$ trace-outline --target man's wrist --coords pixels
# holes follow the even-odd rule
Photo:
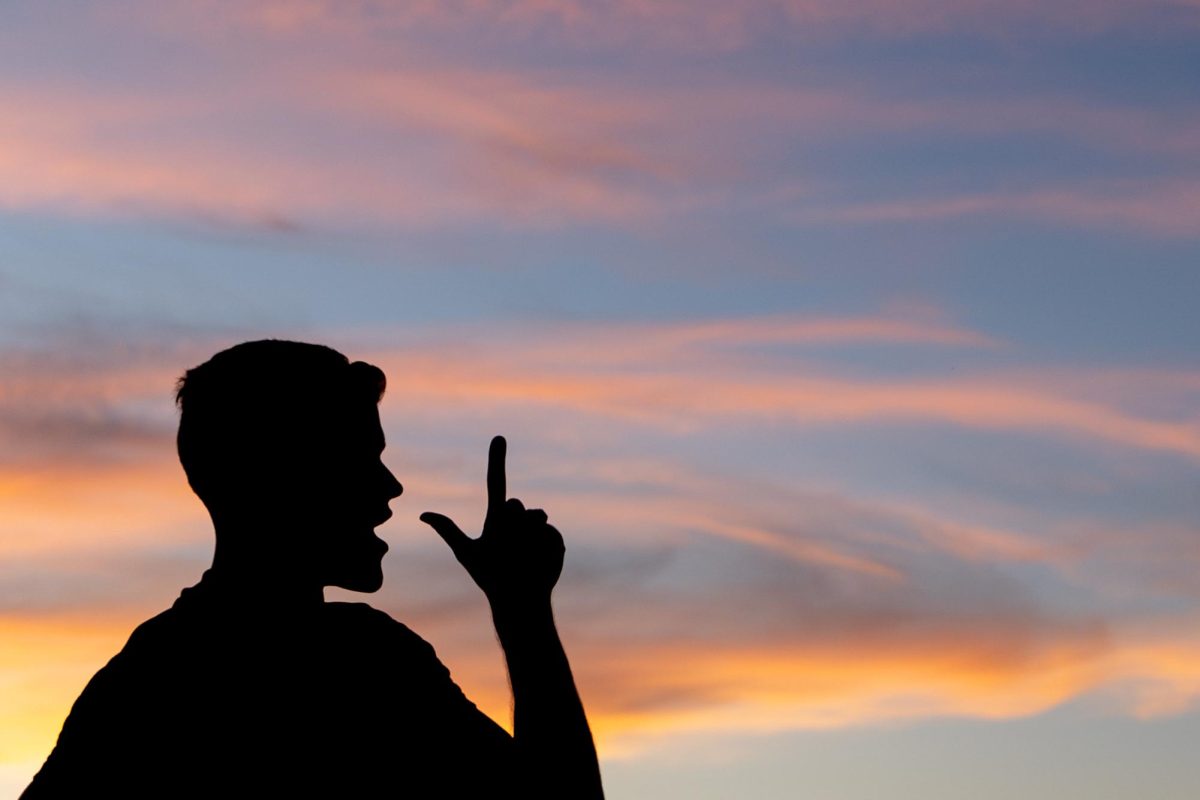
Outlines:
[[[502,640],[513,636],[554,630],[553,612],[549,596],[542,598],[515,597],[499,598],[488,598],[497,632]]]

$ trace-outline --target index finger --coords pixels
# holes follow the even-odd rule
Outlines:
[[[506,447],[505,437],[497,435],[490,442],[487,476],[488,516],[501,510],[507,498],[505,467]]]

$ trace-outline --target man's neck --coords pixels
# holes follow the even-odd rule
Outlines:
[[[222,543],[231,541],[219,534],[212,566],[206,573],[205,581],[223,594],[249,602],[294,609],[318,607],[324,602],[323,587],[319,581],[310,578],[300,566],[291,564],[277,553],[271,554],[243,547],[234,548]]]

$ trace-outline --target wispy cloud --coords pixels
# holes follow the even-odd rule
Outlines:
[[[410,518],[428,506],[469,523],[481,500],[480,477],[430,439],[457,435],[465,419],[493,419],[499,407],[533,431],[560,415],[575,438],[550,446],[536,437],[523,440],[531,467],[514,460],[514,490],[546,508],[571,537],[568,571],[558,602],[579,678],[607,753],[638,752],[664,735],[704,727],[762,731],[947,715],[998,717],[1030,714],[1091,693],[1111,695],[1125,714],[1170,714],[1196,702],[1200,656],[1192,643],[1142,631],[1144,597],[1180,597],[1179,571],[1106,556],[1154,541],[1174,564],[1195,563],[1185,527],[1136,526],[1117,534],[1076,519],[1006,524],[984,510],[954,513],[921,502],[814,486],[788,476],[728,475],[734,468],[696,466],[685,452],[640,453],[638,439],[688,428],[695,438],[772,421],[776,432],[823,426],[926,424],[1001,431],[1197,459],[1197,433],[1170,398],[1196,391],[1196,376],[1164,371],[1140,383],[1140,395],[1110,397],[1094,389],[1109,373],[998,370],[920,378],[836,373],[811,357],[818,352],[867,347],[892,354],[954,352],[1014,358],[1013,347],[977,331],[935,318],[780,317],[648,323],[551,324],[507,331],[367,330],[340,334],[350,355],[376,361],[396,379],[382,407],[406,492],[385,535],[394,545],[387,568],[392,581],[377,601],[433,640],[473,699],[502,719],[508,704],[479,599],[442,544]],[[203,569],[210,541],[203,510],[184,484],[166,431],[173,417],[169,390],[181,368],[204,358],[166,338],[154,348],[124,349],[80,342],[69,357],[7,356],[0,419],[19,421],[39,408],[54,410],[36,436],[22,436],[19,423],[2,428],[9,460],[0,474],[0,525],[8,534],[0,551],[0,611],[20,648],[7,673],[31,699],[0,708],[5,729],[27,724],[46,745],[75,691],[132,627]],[[76,418],[96,420],[93,435],[107,458],[59,446],[79,439]],[[59,663],[55,643],[76,635],[96,640]],[[1105,612],[1080,613],[1073,600],[1080,595],[1105,597]],[[157,420],[145,430],[114,421]],[[31,664],[60,663],[44,675]],[[662,663],[687,665],[664,674]]]
[[[1160,419],[1127,413],[1093,398],[1074,397],[1031,385],[1016,385],[982,375],[947,378],[853,379],[824,374],[816,368],[785,373],[722,364],[719,372],[664,362],[657,371],[595,374],[584,368],[546,370],[524,362],[518,350],[466,353],[453,349],[437,355],[379,351],[373,356],[387,371],[406,376],[405,410],[430,404],[516,403],[630,421],[675,431],[757,421],[812,425],[922,422],[991,430],[1023,430],[1177,454],[1200,460],[1200,432],[1190,420]],[[456,388],[470,386],[469,396]]]
[[[598,711],[599,730],[616,753],[638,750],[689,731],[720,730],[769,731],[828,728],[930,717],[961,716],[992,719],[1019,717],[1042,712],[1070,699],[1098,692],[1123,711],[1148,717],[1178,713],[1194,706],[1200,694],[1200,652],[1195,643],[1165,640],[1110,642],[1084,629],[1042,640],[1000,627],[988,627],[985,636],[951,643],[930,638],[913,650],[865,637],[853,656],[811,650],[725,651],[708,647],[666,646],[597,657],[605,697],[623,698],[623,703]],[[687,671],[663,670],[663,664],[689,664]]]
[[[1200,181],[1167,179],[1160,181],[1119,181],[1094,183],[1090,186],[1034,189],[1022,192],[1001,191],[930,198],[910,198],[881,202],[867,202],[800,212],[797,219],[809,223],[905,223],[950,220],[966,217],[995,219],[1050,220],[1093,228],[1109,229],[1113,227],[1159,235],[1189,237],[1200,236],[1200,224],[1194,211],[1200,204]]]
[[[853,82],[808,87],[752,78],[705,78],[689,85],[520,66],[498,67],[417,51],[400,58],[364,30],[297,53],[287,69],[261,69],[231,85],[226,79],[137,90],[103,77],[28,83],[9,79],[0,85],[0,102],[23,111],[0,122],[0,206],[58,211],[195,218],[289,232],[308,227],[434,227],[484,222],[535,229],[590,224],[646,229],[714,211],[759,208],[772,220],[822,222],[910,221],[966,216],[1006,216],[1096,227],[1113,226],[1166,236],[1195,236],[1196,189],[1189,165],[1196,152],[1200,122],[1190,112],[1107,105],[1054,95],[926,97]],[[786,154],[848,142],[869,152],[871,137],[886,131],[963,143],[1033,135],[1103,154],[1149,155],[1162,161],[1170,180],[1122,174],[1113,166],[1105,176],[1074,182],[1034,175],[1023,187],[979,185],[932,197],[881,198],[875,188],[851,204],[838,200],[853,186],[805,168]],[[377,52],[369,64],[328,54]],[[802,186],[799,204],[788,188]],[[238,47],[222,38],[213,48]]]
[[[312,75],[269,75],[234,90],[222,87],[219,95],[205,92],[159,104],[156,97],[135,96],[114,87],[101,90],[113,105],[99,108],[90,96],[97,87],[0,87],[5,103],[24,108],[24,114],[0,124],[0,203],[9,207],[45,207],[79,211],[195,216],[281,229],[316,221],[325,224],[422,224],[492,218],[540,227],[575,220],[625,222],[663,213],[674,203],[661,190],[677,169],[663,151],[647,152],[621,135],[631,123],[628,100],[582,88],[557,88],[484,72],[415,70],[333,77],[314,66]],[[261,120],[264,106],[273,109],[277,122],[307,116],[306,135]],[[195,118],[222,117],[208,129],[194,125]],[[344,143],[346,129],[363,132]],[[336,148],[320,143],[342,141]]]
[[[738,51],[773,34],[809,38],[857,32],[886,39],[953,32],[992,33],[1035,24],[1081,34],[1091,34],[1159,15],[1165,24],[1196,24],[1196,7],[1192,1],[1070,0],[1050,4],[1021,0],[1002,2],[998,0],[844,0],[752,0],[734,5],[709,0],[625,0],[615,3],[592,3],[579,0],[503,0],[395,3],[391,2],[339,3],[328,0],[231,2],[219,0],[201,4],[191,12],[159,12],[160,25],[253,28],[281,36],[360,29],[368,26],[390,33],[423,33],[435,35],[484,29],[496,38],[515,43],[560,43],[591,49],[638,46],[668,47],[687,51],[709,48]]]
[[[868,726],[949,716],[988,720],[1036,714],[1068,704],[1134,721],[1200,710],[1200,537],[1193,494],[1200,467],[1200,371],[1187,356],[1186,292],[1149,282],[1186,273],[1186,247],[1200,235],[1200,116],[1181,68],[1200,24],[1197,0],[619,0],[361,0],[201,0],[182,4],[77,2],[66,17],[43,3],[0,6],[0,133],[0,250],[0,567],[0,795],[35,770],[80,688],[143,620],[167,606],[210,562],[212,527],[175,458],[173,389],[180,372],[239,340],[276,336],[324,341],[387,370],[384,459],[406,486],[381,534],[389,543],[383,590],[366,599],[427,637],[472,700],[505,723],[511,699],[484,598],[418,513],[434,509],[478,529],[488,436],[509,435],[509,488],[564,531],[568,554],[554,609],[604,757],[644,756],[690,735]],[[1072,277],[1105,241],[1118,248],[1094,267],[1104,298],[1021,264],[1009,270],[958,249],[993,244],[996,227],[1030,226],[1020,251],[1052,243]],[[1106,353],[1069,324],[1082,316],[1106,329]],[[1172,308],[1143,325],[1151,302],[1170,296]]]
[[[406,331],[368,331],[346,340],[392,375],[403,376],[403,390],[388,397],[391,408],[410,415],[429,408],[450,409],[516,404],[678,430],[766,420],[802,426],[921,422],[990,430],[1019,430],[1200,458],[1200,432],[1186,416],[1129,410],[1114,400],[1096,397],[1076,380],[1057,381],[1044,370],[1024,373],[979,367],[968,372],[920,377],[844,375],[807,357],[816,349],[852,345],[860,347],[955,347],[994,350],[1001,345],[984,334],[944,323],[885,318],[772,317],[655,324],[564,325],[527,328],[499,338],[487,331],[421,332],[419,343],[379,346],[378,341],[407,342]],[[13,361],[0,394],[0,419],[8,419],[11,442],[53,442],[55,424],[75,434],[92,426],[93,434],[150,442],[169,434],[174,416],[168,405],[148,418],[142,411],[147,398],[166,398],[179,372],[178,353],[170,348],[101,370],[76,369],[75,365]],[[1157,408],[1173,408],[1171,393],[1194,392],[1195,377],[1178,371],[1159,387]],[[42,419],[38,436],[25,436],[23,422]]]

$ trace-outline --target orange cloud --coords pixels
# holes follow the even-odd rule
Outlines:
[[[763,420],[800,426],[924,422],[989,430],[1020,430],[1200,458],[1200,430],[1190,421],[1132,411],[1088,389],[1101,375],[1084,380],[1070,370],[1058,381],[1052,372],[977,371],[955,377],[891,378],[843,377],[795,359],[755,351],[761,345],[787,345],[798,350],[845,345],[998,347],[983,334],[941,323],[891,319],[777,317],[664,324],[549,326],[497,336],[488,331],[426,332],[419,346],[406,347],[404,331],[365,331],[343,346],[356,357],[371,359],[400,381],[384,403],[384,413],[414,415],[478,408],[522,407],[530,415],[549,408],[569,414],[673,430],[690,430]],[[197,363],[203,356],[166,350],[97,369],[13,360],[0,393],[0,425],[9,420],[10,445],[33,448],[52,436],[54,426],[78,418],[91,419],[129,444],[140,437],[145,445],[169,438],[175,422],[169,391],[183,364]],[[1170,399],[1192,394],[1200,378],[1178,370],[1156,381],[1143,381],[1141,392],[1154,392],[1155,408],[1187,407]],[[134,421],[146,422],[147,401],[162,409],[156,427],[141,429]],[[37,437],[20,438],[30,419],[43,419]]]
[[[0,469],[0,525],[6,533],[0,540],[0,558],[7,561],[49,553],[80,554],[139,545],[194,542],[195,530],[207,527],[208,515],[191,491],[172,451],[161,457],[130,465],[115,464],[90,464],[78,467],[69,463],[46,464],[36,469]]]
[[[1132,640],[1109,646],[1086,640],[1051,641],[1011,658],[1004,630],[987,629],[975,641],[931,642],[910,648],[897,648],[866,641],[840,652],[799,649],[744,650],[676,645],[617,651],[607,660],[601,652],[583,660],[583,685],[594,679],[607,693],[593,692],[593,712],[600,737],[614,755],[632,754],[688,732],[772,731],[839,727],[942,716],[960,716],[995,719],[1021,717],[1043,712],[1068,700],[1093,693],[1118,712],[1146,717],[1180,713],[1193,708],[1200,698],[1200,647],[1194,642]]]
[[[1149,450],[1171,452],[1200,460],[1200,433],[1192,423],[1151,419],[1128,414],[1093,400],[1061,396],[1034,386],[1009,386],[986,378],[855,380],[818,375],[766,374],[724,366],[720,371],[664,368],[655,373],[597,374],[545,371],[521,363],[519,353],[491,353],[478,359],[451,353],[437,357],[381,352],[372,357],[389,373],[406,376],[404,403],[406,410],[432,403],[457,407],[482,403],[551,407],[675,430],[691,430],[732,420],[768,420],[804,425],[846,424],[864,422],[930,422],[993,430],[1033,430]]]
[[[607,756],[638,753],[666,736],[699,729],[764,730],[845,725],[943,715],[998,717],[1036,713],[1072,698],[1094,695],[1128,715],[1157,715],[1193,707],[1200,692],[1200,647],[1186,635],[1188,621],[1164,620],[1160,630],[1145,630],[1120,618],[1071,620],[1037,606],[1003,567],[1035,565],[1077,588],[1092,547],[1113,550],[1113,540],[1057,542],[1064,526],[1032,532],[946,516],[908,502],[871,502],[783,482],[778,488],[678,467],[668,455],[646,463],[611,460],[574,466],[569,454],[540,458],[528,480],[552,487],[535,499],[580,534],[571,550],[574,583],[563,587],[558,606],[580,683]],[[379,361],[395,379],[384,413],[404,415],[397,428],[421,431],[512,402],[534,423],[561,412],[583,438],[637,435],[645,426],[740,427],[766,417],[798,425],[920,421],[983,428],[1052,433],[1196,457],[1195,432],[1185,423],[1140,415],[1092,388],[1106,377],[1008,372],[933,379],[865,379],[830,375],[787,355],[778,363],[760,349],[808,350],[868,343],[892,348],[965,347],[984,354],[1003,346],[985,335],[939,321],[777,318],[631,325],[562,326],[499,335],[426,335],[423,349],[346,347],[352,356]],[[45,435],[24,441],[0,472],[0,529],[28,534],[6,537],[0,557],[0,599],[12,600],[25,584],[12,580],[13,564],[64,581],[55,604],[7,603],[0,634],[14,647],[0,657],[0,674],[21,691],[0,703],[0,741],[10,764],[45,754],[72,698],[135,624],[172,596],[160,573],[153,593],[77,584],[104,552],[123,561],[118,576],[157,544],[193,548],[197,575],[208,540],[203,511],[184,483],[168,441],[116,430],[104,448],[109,461],[36,448]],[[148,402],[170,406],[170,387],[181,368],[200,359],[165,349],[92,359],[92,370],[49,358],[9,359],[0,396],[0,423],[41,407],[69,417],[98,408],[144,412]],[[483,605],[463,598],[473,587],[435,588],[456,566],[434,536],[415,543],[396,541],[405,585],[379,600],[405,620],[406,598],[435,597],[437,606],[414,614],[470,695],[498,719],[507,717],[507,695]],[[465,524],[481,499],[480,476],[414,445],[400,455],[420,480],[408,495],[443,504]],[[1171,398],[1200,386],[1196,376],[1166,371],[1140,391]],[[1185,553],[1191,539],[1183,529],[1169,539],[1171,553]],[[371,331],[362,340],[402,339],[400,331]],[[400,518],[383,535],[404,540]],[[720,358],[730,347],[754,356]]]
[[[1021,627],[999,620],[995,624],[897,640],[861,631],[843,646],[689,643],[685,640],[647,641],[595,639],[575,632],[568,642],[579,683],[604,759],[635,757],[679,736],[707,731],[754,732],[840,727],[943,716],[1009,718],[1039,713],[1070,699],[1089,694],[1116,712],[1144,717],[1181,713],[1200,700],[1200,642],[1163,631],[1131,631],[1104,638],[1086,630],[1030,637]],[[69,706],[91,674],[119,649],[138,617],[89,621],[67,616],[55,619],[0,618],[0,636],[7,644],[0,656],[0,672],[11,689],[0,698],[0,764],[26,770],[26,780],[48,752]],[[507,726],[508,699],[497,658],[484,647],[471,656],[438,648],[470,698]],[[437,630],[425,633],[437,644]]]
[[[1007,617],[898,619],[895,626],[839,624],[844,635],[837,640],[798,642],[795,636],[770,642],[746,637],[700,638],[685,626],[647,638],[637,625],[623,630],[619,622],[603,632],[570,622],[569,613],[564,624],[577,679],[605,758],[631,757],[687,734],[709,731],[754,732],[833,728],[951,716],[996,719],[1030,716],[1082,697],[1112,712],[1141,718],[1183,713],[1200,702],[1200,643],[1166,630],[1113,629]],[[438,650],[468,695],[497,718],[506,721],[508,697],[494,652],[478,642]],[[639,605],[643,613],[678,618],[679,609],[665,607],[661,602]],[[817,617],[795,620],[796,631],[825,622]],[[438,643],[437,626],[426,626],[431,639]],[[753,630],[756,622],[748,615],[743,624]],[[483,620],[483,607],[472,610]]]

